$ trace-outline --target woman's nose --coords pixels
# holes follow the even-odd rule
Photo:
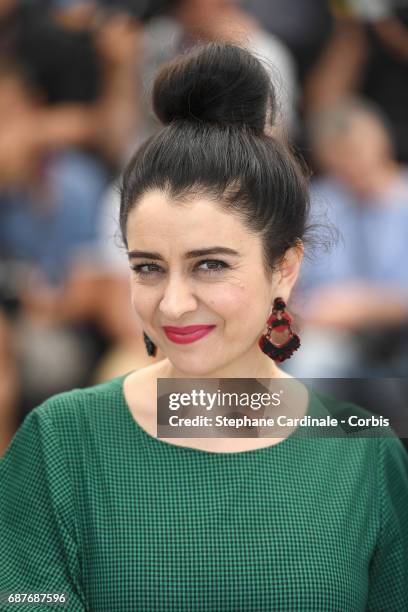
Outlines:
[[[194,311],[197,307],[197,301],[193,294],[192,289],[189,283],[179,276],[173,276],[168,282],[164,291],[164,294],[160,302],[159,309],[167,321],[175,321],[181,317],[185,313]]]

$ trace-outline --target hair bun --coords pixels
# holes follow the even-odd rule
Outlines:
[[[188,53],[164,65],[159,71],[153,84],[153,108],[160,121],[165,125],[177,120],[201,121],[249,128],[263,133],[267,118],[273,121],[275,102],[274,89],[267,71],[259,60],[247,50],[232,44],[210,43],[194,49]]]

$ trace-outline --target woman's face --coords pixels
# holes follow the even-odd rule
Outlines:
[[[146,193],[129,215],[127,225],[127,236],[131,274],[132,303],[143,329],[178,371],[191,376],[214,372],[234,362],[242,362],[261,352],[257,344],[259,337],[264,333],[273,298],[287,290],[285,283],[281,286],[266,279],[262,263],[262,246],[260,237],[250,233],[236,216],[222,211],[209,199],[197,198],[186,204],[172,202],[164,192],[157,190]],[[179,343],[167,335],[164,326],[184,327],[192,325],[215,326],[205,336],[188,343]],[[206,253],[190,253],[216,248],[218,252]],[[231,252],[221,252],[217,249],[227,249]]]

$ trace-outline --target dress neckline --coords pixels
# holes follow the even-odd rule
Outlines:
[[[119,394],[121,406],[126,420],[142,438],[147,445],[160,447],[165,450],[167,448],[172,452],[187,453],[204,456],[249,456],[258,455],[270,452],[277,452],[277,448],[290,448],[296,439],[302,439],[300,432],[302,427],[297,426],[295,430],[288,436],[279,442],[258,448],[240,451],[222,452],[205,450],[188,446],[171,443],[163,439],[154,437],[143,428],[134,417],[126,399],[123,386],[125,379],[133,372],[131,371],[118,377],[112,382],[116,382],[117,388]],[[311,387],[305,385],[308,393],[308,399],[307,408],[304,416],[311,416],[311,412],[313,405],[318,399]]]

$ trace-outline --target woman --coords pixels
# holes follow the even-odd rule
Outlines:
[[[291,156],[269,133],[274,114],[274,95],[265,69],[251,54],[232,45],[210,44],[164,67],[156,78],[153,97],[154,110],[165,126],[136,152],[122,178],[120,222],[132,269],[132,303],[144,331],[147,350],[153,356],[158,346],[166,357],[160,362],[100,385],[55,396],[30,413],[14,438],[1,465],[0,538],[0,592],[67,594],[69,611],[155,610],[224,611],[297,610],[324,611],[402,610],[408,607],[408,461],[399,438],[392,436],[300,439],[299,428],[284,438],[218,438],[162,439],[156,438],[157,380],[163,378],[287,378],[277,364],[300,346],[285,307],[299,271],[307,227],[308,202],[307,185]],[[346,411],[351,407],[310,391],[298,382],[298,416]],[[286,332],[286,342],[277,344],[271,332]],[[171,328],[205,326],[198,332]]]

